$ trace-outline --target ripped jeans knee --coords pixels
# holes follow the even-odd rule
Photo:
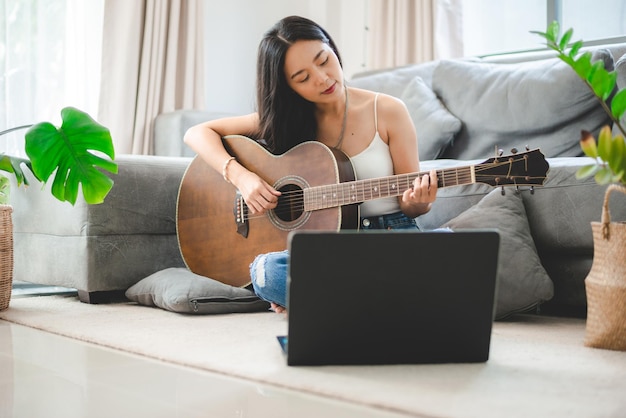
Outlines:
[[[250,265],[250,274],[251,280],[254,290],[258,297],[269,302],[272,302],[286,308],[287,290],[287,269],[289,254],[287,250],[275,252],[258,255]]]

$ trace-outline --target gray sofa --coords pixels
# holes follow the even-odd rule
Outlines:
[[[441,61],[360,74],[349,81],[349,85],[380,91],[402,98],[408,107],[417,128],[422,169],[455,167],[480,162],[494,156],[497,147],[508,154],[511,148],[540,148],[550,166],[545,184],[531,191],[510,189],[506,193],[521,196],[533,241],[541,263],[553,284],[553,297],[542,305],[544,310],[565,315],[584,315],[586,307],[584,281],[593,261],[593,246],[590,222],[599,220],[604,189],[590,180],[577,180],[574,175],[578,168],[591,162],[580,153],[578,142],[582,128],[594,132],[609,121],[596,100],[573,72],[546,52],[493,58]],[[74,206],[56,201],[36,185],[13,190],[15,257],[15,280],[77,288],[82,302],[106,302],[150,274],[168,267],[184,267],[176,236],[176,204],[178,187],[191,158],[188,149],[182,146],[182,134],[192,124],[224,115],[193,111],[177,111],[159,116],[155,122],[155,148],[162,156],[118,156],[119,171],[113,189],[104,204],[92,206],[79,202]],[[441,189],[432,211],[417,220],[423,229],[437,228],[475,207],[493,188],[483,183]],[[626,52],[626,43],[597,47],[593,57],[604,60],[608,69]],[[611,212],[615,220],[626,220],[626,205],[619,201],[611,204]],[[626,65],[621,65],[619,71],[626,72]]]
[[[176,238],[176,199],[180,182],[190,158],[122,155],[116,158],[119,167],[114,186],[102,205],[87,205],[80,197],[75,206],[53,199],[47,185],[43,190],[32,177],[28,188],[12,186],[11,203],[13,207],[14,241],[14,280],[66,287],[77,289],[82,302],[99,303],[119,299],[128,287],[152,273],[171,266],[184,266]]]
[[[554,52],[536,52],[478,59],[447,60],[358,74],[351,81],[352,86],[384,92],[400,98],[406,103],[417,130],[422,169],[452,167],[481,161],[494,156],[498,148],[509,154],[511,149],[539,148],[549,162],[550,168],[544,186],[521,192],[531,233],[541,262],[554,285],[553,297],[542,306],[546,311],[579,316],[586,315],[585,278],[591,267],[593,256],[593,243],[590,222],[600,220],[605,187],[595,184],[593,179],[580,180],[575,178],[576,170],[593,162],[582,155],[579,145],[580,133],[583,129],[597,134],[601,127],[611,122],[592,93],[571,69],[555,57]],[[491,190],[490,186],[476,184],[441,189],[432,210],[417,220],[423,229],[435,228],[458,216],[480,201]],[[618,71],[618,88],[626,87],[626,44],[621,43],[591,48],[594,60],[603,60],[607,69]],[[626,220],[626,204],[618,200],[611,202],[611,214],[614,220]]]

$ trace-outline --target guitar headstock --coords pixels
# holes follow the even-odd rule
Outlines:
[[[491,158],[475,166],[475,172],[476,182],[485,183],[495,187],[506,186],[532,186],[543,185],[549,170],[549,165],[544,156],[539,149]]]

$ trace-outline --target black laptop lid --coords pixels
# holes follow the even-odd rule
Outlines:
[[[396,364],[460,362],[485,362],[488,358],[495,297],[499,236],[494,230],[443,232],[374,231],[333,232],[297,231],[290,235],[289,243],[290,255],[288,297],[288,347],[287,360],[289,365]]]

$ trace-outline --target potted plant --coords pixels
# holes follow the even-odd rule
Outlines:
[[[70,202],[73,206],[78,196],[79,184],[85,201],[89,204],[101,203],[109,192],[113,185],[113,180],[100,169],[117,174],[117,165],[113,160],[115,156],[113,143],[108,129],[94,121],[88,114],[68,106],[61,111],[62,125],[58,128],[48,122],[13,128],[0,132],[0,136],[16,130],[28,128],[25,137],[25,151],[28,158],[12,157],[0,152],[0,170],[15,176],[18,186],[29,184],[22,168],[27,167],[39,181],[45,183],[52,179],[51,193],[57,200]],[[10,297],[13,265],[13,249],[11,216],[12,208],[8,204],[9,184],[7,176],[0,174],[0,310],[7,309]]]
[[[548,47],[556,51],[560,59],[571,67],[593,92],[617,129],[617,134],[613,135],[610,126],[604,126],[599,133],[597,142],[590,132],[582,131],[580,146],[585,155],[594,159],[594,163],[578,170],[576,178],[586,178],[593,175],[597,184],[608,185],[603,204],[601,222],[592,222],[594,245],[594,257],[591,269],[585,281],[588,304],[585,344],[589,346],[626,351],[626,222],[611,222],[608,206],[609,196],[613,191],[619,191],[626,194],[626,131],[621,120],[626,112],[626,87],[616,91],[617,72],[605,70],[603,61],[591,62],[591,52],[579,53],[582,46],[582,40],[569,45],[574,30],[569,29],[561,36],[558,22],[553,22],[548,27],[546,32],[533,32],[546,39]],[[610,98],[610,105],[606,104]]]

